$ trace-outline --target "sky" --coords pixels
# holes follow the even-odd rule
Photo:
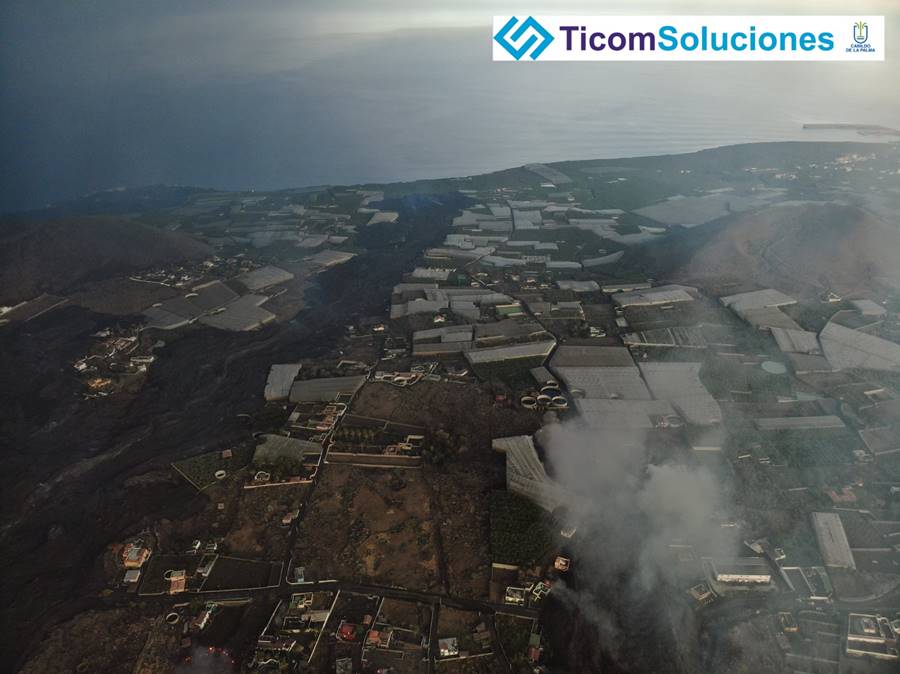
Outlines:
[[[226,31],[223,36],[234,37],[242,30],[251,36],[264,26],[275,40],[290,35],[313,36],[375,32],[411,28],[466,27],[489,26],[494,14],[809,14],[877,14],[898,11],[896,0],[782,0],[545,0],[541,3],[528,0],[159,0],[148,2],[133,0],[84,0],[74,3],[63,0],[6,0],[0,10],[5,55],[27,43],[45,36],[62,37],[71,43],[89,35],[100,33],[113,41],[138,35],[160,38],[194,32]],[[232,47],[223,44],[223,52]]]

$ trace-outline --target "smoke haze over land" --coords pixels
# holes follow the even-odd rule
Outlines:
[[[653,589],[672,564],[672,556],[668,549],[670,542],[692,544],[702,550],[720,546],[719,524],[726,512],[719,483],[707,469],[682,463],[665,462],[658,465],[648,465],[645,432],[615,431],[597,428],[583,418],[545,427],[541,433],[541,441],[556,480],[572,495],[566,506],[583,539],[596,541],[596,546],[589,547],[608,572],[614,574],[628,570],[636,562],[639,579],[646,589]]]
[[[691,544],[698,554],[715,556],[733,554],[735,541],[719,525],[728,512],[721,485],[710,471],[702,467],[669,461],[648,465],[648,432],[614,430],[596,427],[583,417],[562,423],[546,425],[538,435],[553,475],[568,496],[564,509],[569,523],[577,528],[575,548],[578,587],[554,587],[554,595],[593,624],[606,658],[617,661],[618,642],[640,622],[660,620],[666,603],[661,593],[666,583],[676,580],[677,559],[669,544]],[[617,614],[607,609],[611,596],[616,596]],[[655,629],[669,629],[660,621]]]

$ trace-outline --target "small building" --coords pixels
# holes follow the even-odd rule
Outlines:
[[[361,629],[358,625],[344,621],[341,621],[337,631],[336,636],[341,640],[349,642],[353,642],[356,641]]]
[[[367,645],[371,647],[387,649],[390,648],[393,635],[393,630],[388,628],[387,629],[375,630],[370,630],[367,637]]]
[[[453,269],[444,268],[418,267],[412,271],[411,277],[417,279],[427,279],[439,281],[447,281]]]
[[[571,563],[571,559],[561,556],[557,556],[554,562],[554,569],[561,572],[566,572],[570,569]]]
[[[524,606],[527,601],[527,591],[525,588],[519,587],[508,586],[505,591],[504,596],[504,603],[519,606]]]
[[[777,614],[777,619],[779,626],[784,633],[795,633],[799,632],[799,626],[791,611],[782,611]]]
[[[130,584],[137,583],[141,576],[141,569],[129,569],[125,572],[124,577],[124,582]]]
[[[746,557],[742,558],[714,559],[709,561],[716,581],[723,584],[760,585],[772,583],[771,569],[765,559],[757,557]]]
[[[715,600],[716,596],[707,583],[699,583],[689,588],[688,593],[691,597],[699,606],[703,606],[713,602]]]
[[[438,644],[439,652],[439,656],[443,658],[452,657],[457,657],[459,654],[458,638],[453,637],[449,638],[439,639]]]
[[[209,603],[194,621],[194,626],[201,631],[207,627],[217,607],[216,603]]]
[[[137,569],[141,568],[151,555],[151,550],[138,543],[128,543],[123,550],[123,563],[126,569]]]
[[[166,577],[169,582],[168,594],[179,594],[185,591],[187,582],[186,571],[182,569],[183,570],[172,570],[166,572]]]
[[[848,656],[865,657],[888,661],[897,661],[900,657],[898,653],[898,635],[890,621],[885,616],[849,613],[846,637],[846,652]]]

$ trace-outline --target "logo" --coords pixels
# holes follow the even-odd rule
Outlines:
[[[885,17],[872,15],[842,16],[786,15],[616,16],[534,15],[520,13],[516,16],[506,15],[494,16],[491,33],[491,55],[494,61],[514,61],[524,63],[542,61],[880,61],[885,61]]]
[[[528,54],[532,60],[536,60],[555,38],[539,23],[531,16],[520,23],[517,17],[512,16],[494,36],[495,41],[517,60]],[[527,39],[522,39],[528,33]]]
[[[853,23],[853,43],[845,49],[847,53],[874,53],[875,49],[869,42],[869,27],[867,22],[861,20]]]

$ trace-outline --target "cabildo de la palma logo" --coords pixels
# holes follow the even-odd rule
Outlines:
[[[850,17],[846,16],[548,16],[515,15],[493,17],[493,60],[498,61],[645,61],[883,61],[885,57],[885,25],[883,16]]]
[[[871,53],[875,51],[869,42],[869,36],[868,23],[864,21],[858,21],[854,24],[853,43],[847,47],[847,52],[852,53]]]

